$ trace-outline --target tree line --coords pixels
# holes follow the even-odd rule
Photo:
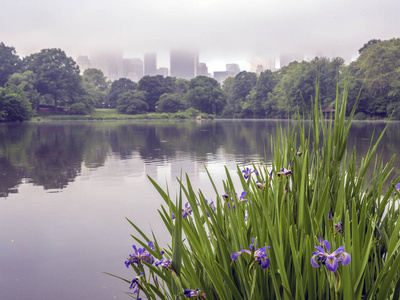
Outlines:
[[[119,113],[130,114],[153,113],[172,113],[192,108],[204,113],[227,118],[294,118],[298,111],[304,115],[311,106],[311,100],[315,95],[317,82],[319,87],[319,98],[324,109],[334,109],[334,101],[337,88],[343,89],[345,85],[349,86],[348,100],[350,109],[359,96],[360,100],[355,117],[359,119],[387,118],[391,116],[400,120],[400,39],[385,40],[370,40],[359,49],[359,58],[346,66],[342,58],[333,58],[317,57],[310,61],[294,62],[274,72],[268,70],[259,74],[243,71],[234,77],[227,78],[222,85],[212,78],[201,76],[188,80],[171,77],[155,76],[145,76],[136,83],[127,78],[123,78],[110,82],[104,75],[102,71],[94,68],[86,69],[81,76],[78,65],[60,49],[45,49],[21,59],[16,53],[15,48],[0,43],[0,121],[18,121],[29,120],[34,114],[35,110],[48,108],[58,112],[73,114],[89,114],[96,108],[115,108]]]

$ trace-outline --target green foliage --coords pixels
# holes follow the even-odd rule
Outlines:
[[[81,86],[81,78],[79,74],[79,68],[76,63],[71,57],[67,57],[66,53],[60,49],[44,49],[37,53],[31,55],[24,58],[23,63],[24,69],[35,73],[37,77],[37,83],[36,87],[38,92],[42,95],[50,94],[54,99],[54,103],[56,110],[59,105],[69,105],[75,102],[76,99],[84,93]]]
[[[72,105],[71,105],[68,111],[68,114],[73,115],[86,115],[90,113],[90,111],[86,106],[85,104],[81,103],[76,103]]]
[[[108,99],[108,93],[110,89],[110,84],[106,80],[106,78],[101,70],[91,68],[85,70],[82,76],[82,85],[88,99],[86,102],[91,102],[93,107],[104,107]]]
[[[26,71],[23,73],[15,73],[11,75],[7,83],[10,86],[18,87],[20,89],[24,91],[31,104],[32,108],[33,109],[35,109],[39,106],[40,102],[40,94],[37,90],[36,88],[37,82],[37,78],[36,74],[31,71]]]
[[[160,99],[160,95],[167,93],[173,93],[176,88],[175,82],[175,78],[169,77],[164,78],[164,77],[160,75],[154,76],[145,76],[141,78],[138,84],[138,90],[147,92],[146,97],[146,102],[149,107],[149,111],[155,111],[156,104]]]
[[[191,79],[189,85],[189,89],[186,96],[189,106],[194,108],[204,113],[212,114],[216,115],[220,115],[223,109],[226,104],[226,95],[222,90],[218,82],[211,78],[204,76],[198,76],[195,78]]]
[[[17,55],[14,47],[10,47],[6,46],[2,41],[0,44],[0,87],[4,86],[10,76],[15,73],[18,72],[21,66],[21,61],[18,55]]]
[[[119,113],[132,114],[141,114],[147,112],[149,108],[147,103],[145,102],[146,98],[146,92],[144,92],[135,90],[133,91],[129,91],[119,96],[117,102],[118,103],[117,110]]]
[[[0,88],[0,122],[4,122],[22,121],[29,120],[32,115],[32,111],[30,103],[27,97],[25,92],[20,88],[15,86],[11,86],[13,87]]]
[[[138,285],[138,297],[143,294],[152,299],[172,299],[183,298],[184,289],[201,289],[196,299],[202,299],[201,292],[209,299],[398,299],[400,263],[399,249],[400,217],[397,203],[399,195],[393,183],[386,184],[392,170],[393,159],[385,165],[378,157],[371,165],[384,130],[358,165],[355,152],[347,153],[346,146],[355,106],[346,121],[347,89],[341,96],[337,88],[334,119],[324,123],[319,98],[319,90],[317,86],[310,110],[311,125],[308,130],[299,118],[298,124],[286,132],[277,127],[277,137],[270,142],[273,154],[271,165],[252,165],[258,172],[243,178],[242,168],[237,171],[242,186],[234,186],[231,175],[227,170],[222,192],[218,189],[209,172],[208,176],[216,194],[210,195],[194,189],[188,176],[179,179],[180,190],[176,198],[159,186],[153,179],[148,177],[166,204],[159,209],[160,216],[171,236],[171,244],[166,247],[157,243],[156,232],[150,239],[130,220],[137,234],[132,237],[155,259],[161,260],[161,250],[165,251],[164,259],[172,259],[172,264],[167,268],[161,268],[139,259],[137,263],[127,264],[133,268],[133,278],[143,272]],[[323,263],[316,269],[310,263],[316,245],[320,246],[319,236],[330,243],[332,251],[342,246],[352,257],[349,265],[340,264],[335,272],[329,271]],[[255,259],[256,249],[269,246],[266,253],[270,262],[269,267],[263,270]],[[368,168],[374,168],[374,177],[367,181],[365,175]],[[250,248],[249,253],[243,252],[233,261],[231,254]],[[288,176],[279,176],[281,168],[289,168]],[[242,190],[246,192],[246,202],[237,196]],[[150,240],[154,240],[154,248],[147,245]],[[210,204],[212,200],[216,210]]]
[[[257,82],[257,75],[254,73],[243,71],[236,75],[234,79],[227,78],[224,83],[224,89],[227,93],[227,104],[224,109],[223,116],[228,117],[236,116],[241,117],[253,117],[252,112],[253,114],[251,104],[245,100],[250,98],[255,105],[256,100],[254,98],[255,94],[251,95],[250,94]]]
[[[362,92],[360,98],[360,105],[357,111],[363,112],[367,115],[381,118],[390,117],[392,110],[396,105],[390,105],[393,103],[400,103],[400,39],[392,39],[387,41],[377,41],[370,43],[361,53],[358,59],[349,65],[348,70],[350,77],[350,89],[357,91],[362,87]],[[357,95],[353,94],[350,99],[355,99]]]
[[[118,104],[117,103],[119,96],[129,91],[132,91],[137,89],[137,84],[130,80],[131,79],[124,78],[120,78],[112,83],[111,86],[110,90],[108,94],[108,101],[107,103],[110,108],[116,108]]]
[[[160,96],[160,100],[156,103],[156,111],[160,113],[164,112],[169,113],[174,113],[185,108],[186,105],[181,95],[177,94],[165,93]]]

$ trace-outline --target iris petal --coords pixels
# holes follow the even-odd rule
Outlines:
[[[351,257],[348,253],[344,252],[342,252],[341,254],[340,252],[341,260],[342,265],[346,265],[350,263],[351,261]]]
[[[313,255],[311,259],[311,263],[313,267],[318,268],[316,267],[320,267],[320,265],[316,262],[315,258],[316,260],[317,255]]]
[[[325,264],[328,270],[335,272],[338,266],[338,259],[335,257],[331,255],[329,256],[328,256],[325,262]]]
[[[231,254],[231,259],[235,261],[236,261],[238,257],[241,253],[242,252],[238,252]]]

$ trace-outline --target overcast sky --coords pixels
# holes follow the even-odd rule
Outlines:
[[[221,0],[27,0],[0,0],[0,40],[8,46],[13,46],[21,57],[48,48],[60,48],[75,59],[80,55],[88,55],[96,49],[108,50],[113,49],[123,51],[125,58],[138,57],[143,58],[143,52],[158,52],[158,67],[169,67],[169,49],[187,46],[199,48],[200,61],[206,62],[211,71],[224,70],[226,63],[239,63],[241,68],[249,70],[252,57],[270,56],[279,57],[279,53],[300,53],[310,57],[317,55],[322,55],[330,57],[339,56],[347,60],[357,55],[358,49],[371,39],[381,39],[400,38],[400,0]]]

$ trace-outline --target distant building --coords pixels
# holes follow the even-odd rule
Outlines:
[[[127,78],[135,82],[138,82],[143,76],[143,61],[139,58],[133,58],[129,59],[124,59],[123,62],[123,74],[122,74],[124,78]]]
[[[261,70],[259,66],[261,66],[263,71],[268,70],[275,71],[276,69],[276,61],[275,57],[271,56],[263,55],[256,55],[252,57],[251,61],[251,65],[250,72],[252,72],[257,73],[257,69]]]
[[[289,64],[294,61],[301,62],[304,60],[304,56],[303,54],[295,53],[288,53],[284,54],[281,54],[280,57],[280,68],[287,66]]]
[[[257,75],[260,75],[264,70],[262,65],[260,64],[261,65],[257,65],[256,72]]]
[[[188,50],[184,50],[178,49],[180,50],[171,50],[170,55],[170,71],[172,77],[180,78],[189,80],[197,76],[197,72],[198,60],[198,56],[197,52]]]
[[[123,71],[123,64],[122,51],[113,51],[100,51],[90,54],[91,67],[102,70],[104,75],[109,79],[113,81],[118,79],[122,77]]]
[[[198,63],[197,72],[197,76],[208,76],[208,68],[206,64],[207,63]]]
[[[238,74],[240,73],[240,69],[238,64],[226,64],[226,71],[228,72],[229,76],[234,77]]]
[[[213,78],[221,84],[229,77],[231,77],[228,71],[215,71],[213,77]]]
[[[91,68],[91,64],[90,60],[88,56],[79,56],[76,62],[80,69],[81,74],[87,69]]]
[[[157,75],[162,75],[163,77],[167,77],[169,72],[169,69],[165,67],[160,67],[162,68],[158,68],[157,71]]]
[[[154,76],[157,75],[157,54],[155,53],[145,53],[144,56],[144,75]]]

